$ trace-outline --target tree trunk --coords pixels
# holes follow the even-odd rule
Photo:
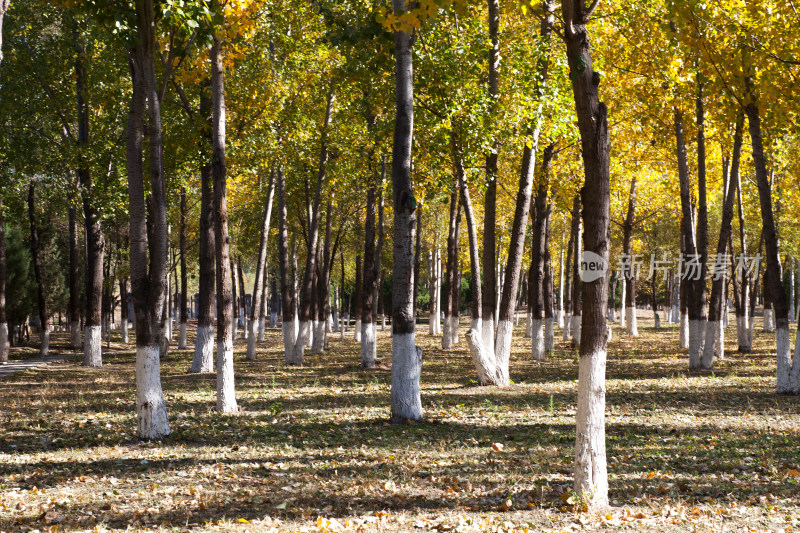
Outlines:
[[[264,316],[263,306],[264,302],[263,292],[265,284],[267,256],[267,248],[275,184],[275,169],[270,172],[269,184],[261,228],[261,233],[252,298],[252,305],[248,327],[246,359],[256,361],[256,344],[259,334],[263,337],[263,331],[256,331],[259,326],[259,318]]]
[[[376,283],[375,256],[375,239],[376,193],[374,182],[368,189],[367,194],[363,275],[363,287],[361,293],[361,368],[374,368],[376,364],[376,332],[373,322],[374,291]]]
[[[690,293],[689,312],[690,358],[690,368],[695,369],[702,367],[702,356],[704,349],[707,322],[706,301],[706,271],[708,236],[705,148],[703,95],[703,84],[699,83],[696,101],[697,140],[697,171],[698,193],[698,207],[696,229],[696,252],[700,265],[700,277],[693,281]]]
[[[49,321],[49,316],[46,305],[46,289],[43,277],[41,264],[40,249],[35,209],[35,182],[31,181],[29,185],[28,194],[28,210],[30,226],[30,245],[32,261],[34,269],[35,279],[37,284],[38,308],[41,332],[40,348],[39,352],[40,356],[47,356],[49,349],[50,326]]]
[[[2,198],[3,200],[2,190],[0,190],[0,364],[7,363],[9,354],[9,341],[14,339],[9,339],[9,328],[6,310],[6,258],[5,233]],[[2,38],[2,18],[4,13],[4,9],[7,8],[7,2],[0,0],[0,47]],[[3,55],[0,49],[0,60]]]
[[[455,188],[450,195],[449,229],[447,243],[447,255],[446,264],[447,268],[446,279],[447,289],[445,296],[444,312],[445,316],[441,344],[443,349],[448,350],[454,345],[458,327],[458,311],[455,307],[455,301],[457,297],[455,286],[457,278],[458,258],[458,237],[461,213],[461,208],[458,198],[458,192]]]
[[[98,368],[102,366],[102,341],[101,337],[102,317],[103,271],[105,241],[95,204],[92,197],[92,180],[86,152],[89,148],[89,113],[86,95],[86,78],[85,65],[86,47],[78,42],[77,31],[75,29],[75,40],[76,58],[75,63],[78,134],[78,176],[80,182],[85,224],[86,259],[85,286],[86,302],[86,315],[83,365]]]
[[[575,201],[579,202],[579,198],[573,201],[573,210],[571,214],[570,234],[567,246],[566,275],[565,286],[564,290],[565,296],[564,315],[564,326],[562,332],[562,341],[569,341],[571,337],[572,321],[572,304],[573,300],[572,295],[572,272],[573,254],[575,246],[575,240],[577,237],[576,228],[579,227],[579,211],[575,211]]]
[[[543,163],[536,196],[534,201],[533,230],[533,241],[531,249],[531,275],[529,279],[529,311],[531,318],[532,358],[540,362],[545,359],[545,344],[542,315],[544,309],[545,271],[545,256],[547,244],[546,239],[549,178],[549,171],[553,155],[554,144],[550,143],[543,152]]]
[[[317,299],[314,337],[312,349],[312,353],[317,354],[322,354],[326,346],[327,328],[329,309],[330,285],[331,231],[333,204],[331,200],[329,200],[326,207],[326,213],[325,236],[322,248],[319,252],[318,271],[316,282],[316,295]]]
[[[423,415],[420,392],[420,378],[422,366],[422,350],[415,343],[414,297],[414,243],[416,199],[413,194],[411,175],[411,153],[413,134],[413,87],[412,28],[407,26],[406,31],[394,30],[395,56],[396,60],[395,83],[396,110],[392,162],[392,179],[394,223],[393,256],[392,347],[391,416],[393,423],[422,419]],[[401,16],[408,9],[404,0],[392,0],[395,15]]]
[[[160,103],[156,86],[155,61],[155,16],[152,0],[136,0],[138,38],[132,49],[134,67],[132,71],[133,90],[129,115],[126,153],[130,215],[130,266],[132,290],[136,320],[137,435],[143,439],[160,439],[170,433],[161,384],[158,335],[163,315],[167,252],[166,192],[163,170],[162,137]],[[152,217],[149,233],[145,200],[142,144],[144,135],[143,127],[146,101],[149,121],[149,179],[151,187],[150,202]]]
[[[242,328],[242,335],[246,340],[247,334],[247,306],[246,293],[241,258],[241,253],[237,257],[237,261],[236,268],[237,266],[238,283],[239,297],[238,301],[239,317],[239,321],[244,323],[239,324]]]
[[[561,0],[566,17],[565,39],[580,133],[585,176],[585,184],[581,191],[583,210],[585,254],[592,253],[599,257],[599,261],[607,268],[609,255],[610,219],[609,159],[610,146],[607,123],[607,107],[599,101],[597,93],[600,77],[593,70],[590,44],[585,22],[588,17],[581,11],[581,0]],[[607,340],[606,315],[608,292],[608,277],[605,272],[594,280],[584,279],[582,286],[585,310],[582,316],[576,423],[575,466],[575,492],[591,509],[608,506],[608,488],[604,432],[606,344]]]
[[[293,297],[294,292],[292,280],[290,260],[285,182],[282,170],[279,165],[276,173],[277,181],[279,228],[279,249],[280,291],[282,301],[281,305],[282,319],[282,330],[284,345],[285,365],[302,365],[302,360],[296,362],[295,357],[296,330],[295,325],[296,318]]]
[[[678,164],[682,213],[681,229],[682,239],[682,252],[684,257],[689,259],[683,263],[685,269],[682,273],[682,288],[681,301],[687,312],[682,314],[682,331],[688,325],[687,338],[689,350],[689,363],[690,369],[699,369],[702,350],[700,336],[698,330],[702,313],[702,304],[696,291],[697,287],[693,278],[700,275],[699,268],[689,272],[687,265],[689,261],[699,261],[700,258],[693,228],[694,224],[691,203],[690,181],[683,128],[683,113],[676,109],[674,113],[674,120],[676,136],[676,149]]]
[[[743,113],[736,120],[733,151],[728,172],[727,159],[723,163],[724,172],[723,181],[727,183],[727,190],[723,191],[724,199],[720,232],[717,247],[717,258],[718,266],[714,270],[709,310],[704,349],[700,366],[704,369],[713,368],[715,349],[722,354],[723,346],[717,346],[717,339],[723,312],[725,276],[720,267],[727,271],[728,263],[720,263],[720,256],[726,254],[732,231],[733,206],[739,181],[739,171],[744,119]]]
[[[217,319],[217,358],[216,362],[217,378],[217,412],[233,413],[238,411],[235,389],[233,361],[233,310],[235,295],[232,291],[232,259],[230,255],[230,239],[228,231],[227,180],[226,158],[225,95],[222,50],[222,42],[215,34],[210,52],[212,87],[212,172],[214,184],[215,236],[216,254],[216,284],[218,314]]]
[[[185,351],[187,344],[188,302],[187,276],[186,263],[186,192],[185,187],[181,187],[180,198],[180,233],[179,237],[180,241],[180,309],[180,329],[179,334],[178,349]]]
[[[573,201],[573,230],[575,237],[573,241],[572,282],[572,312],[570,332],[571,334],[573,345],[580,346],[581,341],[582,323],[582,286],[580,276],[581,252],[581,196],[576,195]]]
[[[777,362],[777,393],[782,394],[797,394],[800,390],[800,340],[796,340],[794,361],[790,360],[792,356],[790,349],[788,310],[788,304],[780,273],[780,262],[777,233],[773,210],[772,194],[763,148],[760,114],[751,79],[747,77],[746,84],[749,101],[745,108],[747,116],[760,203],[766,260],[765,288],[774,308]]]
[[[553,305],[554,301],[553,272],[551,262],[551,257],[549,249],[550,239],[550,230],[552,214],[552,203],[548,203],[545,212],[544,253],[543,303],[545,332],[544,337],[545,351],[551,353],[555,349]]]
[[[322,130],[317,181],[313,203],[308,222],[308,247],[299,306],[299,331],[295,345],[295,353],[292,364],[302,365],[304,353],[311,333],[312,323],[315,317],[313,312],[314,302],[315,277],[317,266],[317,255],[319,224],[319,217],[322,188],[325,183],[328,154],[327,138],[332,115],[334,94],[332,89],[328,94],[324,121]]]
[[[361,258],[361,254],[357,254],[356,259],[356,272],[353,316],[354,314],[354,339],[357,343],[361,343],[362,339],[362,330],[361,326],[362,322],[362,313],[363,309],[362,305],[363,299],[363,272]]]
[[[413,308],[415,328],[418,314],[418,305],[419,287],[421,258],[421,246],[422,218],[423,206],[418,206],[416,213],[417,230],[415,237],[414,260],[414,272],[413,295]]]
[[[198,306],[197,327],[194,356],[190,371],[192,373],[208,373],[214,371],[214,309],[216,249],[213,180],[210,161],[202,164],[200,171],[201,181],[201,207],[199,225],[199,274],[198,289],[199,293]],[[211,99],[205,84],[202,89],[200,101],[200,116],[205,117],[211,116]],[[210,123],[205,130],[201,143],[210,145]]]
[[[229,264],[230,282],[232,314],[231,322],[232,330],[231,334],[232,342],[235,342],[237,336],[239,323],[239,309],[240,311],[239,299],[237,295],[237,273],[232,254],[230,252],[230,244],[228,246],[229,254],[228,252]],[[228,237],[229,243],[230,243],[230,237]]]
[[[77,350],[82,348],[82,339],[80,327],[80,290],[79,286],[80,282],[80,268],[78,234],[77,222],[74,207],[68,208],[69,230],[69,307],[70,337],[70,347]]]
[[[121,324],[121,342],[125,344],[129,343],[129,325],[128,302],[128,277],[122,276],[119,281],[120,289]]]
[[[636,272],[634,268],[634,260],[632,250],[632,232],[634,223],[637,189],[637,179],[635,175],[631,182],[627,213],[623,226],[623,257],[626,258],[623,269],[624,282],[626,283],[626,329],[629,336],[638,337],[638,328],[636,310]]]
[[[564,235],[562,231],[561,235],[559,253],[559,279],[558,302],[557,317],[558,327],[563,329],[565,324],[564,314],[564,286],[565,282],[564,253],[563,247],[564,245],[563,237]]]

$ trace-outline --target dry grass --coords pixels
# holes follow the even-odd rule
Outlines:
[[[687,531],[779,531],[800,527],[797,515],[800,477],[799,399],[774,395],[775,361],[768,351],[771,335],[759,334],[754,354],[735,354],[735,331],[728,330],[728,357],[711,373],[688,373],[686,352],[677,349],[677,328],[654,331],[643,312],[639,339],[629,339],[618,329],[610,348],[607,372],[607,437],[612,509],[601,514],[584,513],[570,495],[577,367],[576,353],[559,341],[555,354],[543,363],[533,363],[519,327],[512,357],[513,386],[505,390],[477,387],[463,339],[457,350],[443,352],[424,327],[417,341],[424,348],[423,394],[426,422],[401,426],[388,425],[390,337],[378,336],[383,369],[360,371],[358,345],[333,335],[329,351],[298,370],[283,367],[278,331],[270,331],[255,363],[244,361],[242,340],[236,344],[237,391],[242,414],[227,417],[214,413],[216,383],[211,375],[186,375],[192,353],[173,351],[161,369],[173,433],[164,442],[144,443],[135,440],[133,351],[106,354],[103,370],[86,370],[75,360],[13,375],[0,381],[0,451],[0,531],[54,530],[261,531],[363,530],[368,531],[560,531],[564,530]],[[503,443],[502,453],[492,450],[493,443]],[[55,348],[67,340],[56,335]]]

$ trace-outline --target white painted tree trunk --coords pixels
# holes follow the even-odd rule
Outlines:
[[[246,357],[247,360],[255,361],[257,359],[256,352],[256,348],[258,332],[257,331],[259,320],[248,320],[248,329]]]
[[[774,313],[773,309],[764,309],[763,332],[771,333],[775,331]]]
[[[233,343],[232,339],[225,339],[217,344],[217,377],[216,381],[217,395],[217,411],[221,413],[233,413],[238,412],[238,408],[235,393],[233,358]]]
[[[377,359],[376,342],[376,328],[374,323],[362,323],[361,359],[361,366],[364,368],[375,368]]]
[[[571,318],[571,335],[573,342],[575,346],[580,346],[581,339],[582,315],[573,315]]]
[[[340,338],[342,340],[344,340],[346,331],[346,324],[344,316],[344,312],[343,311],[340,315],[340,328],[339,326]]]
[[[680,308],[679,304],[677,304],[672,306],[672,322],[675,323],[679,323],[680,321]]]
[[[555,347],[554,320],[551,316],[550,318],[545,318],[545,348],[546,352],[552,352]]]
[[[443,327],[443,332],[441,342],[441,346],[443,350],[449,350],[452,346],[452,338],[450,328],[451,324],[450,317],[446,316]]]
[[[566,341],[570,340],[571,336],[571,314],[565,314],[564,325],[562,331],[562,341]]]
[[[636,307],[626,307],[626,328],[627,334],[634,337],[638,337],[638,327],[636,311]]]
[[[311,333],[311,322],[303,320],[297,322],[298,324],[295,335],[296,335],[294,344],[292,351],[291,361],[287,361],[287,364],[293,365],[302,366],[304,357],[305,349],[307,345],[309,337]]]
[[[680,348],[689,348],[689,325],[688,314],[685,312],[680,312],[680,322],[679,326],[680,330],[679,335],[679,344]]]
[[[737,316],[737,342],[739,351],[746,353],[751,350],[750,329],[747,316]]]
[[[797,361],[792,366],[791,359],[791,355],[790,336],[788,324],[777,327],[775,332],[777,349],[777,394],[796,394],[799,392],[797,386],[797,371],[800,366]]]
[[[531,313],[527,311],[526,316],[526,326],[524,336],[524,338],[531,338],[532,336],[533,321],[533,317]]]
[[[506,386],[510,385],[510,371],[509,367],[510,355],[510,350],[513,334],[513,323],[509,320],[500,320],[497,326],[497,336],[495,342],[494,356],[497,362],[497,384],[500,386]]]
[[[236,339],[238,332],[238,319],[234,317],[231,321],[232,325],[232,339]]]
[[[80,349],[82,346],[82,340],[80,326],[80,321],[72,321],[70,324],[70,347],[73,349]]]
[[[362,322],[360,318],[356,318],[355,323],[354,332],[353,330],[354,336],[354,338],[356,342],[362,342]]]
[[[96,368],[102,367],[102,331],[101,326],[86,326],[84,333],[85,337],[84,348],[84,354],[83,365],[86,366]]]
[[[282,327],[283,341],[284,345],[285,363],[287,365],[294,365],[294,359],[296,339],[296,334],[293,322],[283,322]],[[301,361],[298,365],[302,364]]]
[[[617,320],[615,307],[611,306],[609,306],[608,319],[609,321],[616,322]]]
[[[273,310],[273,311],[270,312],[270,328],[277,328],[278,318],[277,312]]]
[[[419,386],[422,363],[422,349],[415,345],[415,333],[398,333],[393,336],[392,353],[391,411],[394,420],[420,420],[423,416]]]
[[[190,373],[209,373],[214,371],[214,340],[215,334],[213,325],[197,326],[197,337],[195,345],[195,351],[193,361],[190,369]]]
[[[800,330],[798,330],[795,340],[794,356],[790,376],[790,383],[794,394],[800,394]]]
[[[543,322],[541,318],[531,318],[532,327],[531,331],[532,345],[532,356],[534,360],[539,361],[545,360],[545,347],[543,327]]]
[[[326,320],[321,321],[314,321],[313,324],[315,329],[313,338],[312,347],[312,354],[317,355],[321,355],[324,351],[324,347],[327,324]]]
[[[129,343],[129,323],[127,318],[122,319],[121,326],[121,342],[125,344]]]
[[[718,334],[720,330],[720,321],[708,321],[706,321],[705,332],[705,341],[701,357],[701,367],[704,369],[711,369],[713,366],[717,349]]]
[[[719,322],[717,327],[716,334],[715,357],[720,360],[724,360],[725,349],[724,345],[725,341],[725,324]],[[727,318],[727,309],[724,314]]]
[[[623,275],[622,284],[621,296],[620,319],[620,327],[627,327],[626,316],[627,312],[626,305],[626,285],[625,280]]]
[[[482,319],[472,319],[470,330],[466,333],[466,341],[470,351],[478,376],[478,381],[480,385],[487,385],[494,384],[497,376],[496,365],[493,355],[488,354],[485,349],[485,344],[482,338]]]
[[[161,383],[160,368],[160,348],[158,344],[146,346],[137,346],[136,351],[137,412],[137,434],[139,438],[147,440],[156,440],[168,435],[170,431]]]
[[[602,508],[608,506],[608,486],[605,439],[605,384],[606,350],[599,350],[590,355],[580,357],[579,367],[578,396],[576,420],[575,469],[575,491],[579,494],[588,495],[590,500],[587,504],[592,508]]]
[[[180,325],[179,334],[178,349],[185,350],[187,346],[187,323],[181,321]]]
[[[7,322],[2,322],[0,325],[0,364],[5,364],[8,362],[9,348],[9,331]]]
[[[384,312],[381,316],[381,330],[382,332],[386,330],[386,315]]]
[[[50,333],[49,328],[42,328],[40,332],[40,342],[39,355],[43,357],[48,355],[49,351]]]
[[[705,342],[705,328],[707,321],[694,319],[689,321],[689,365],[690,369],[697,369],[701,368],[701,361]]]

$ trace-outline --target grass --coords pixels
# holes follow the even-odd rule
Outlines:
[[[800,401],[775,394],[775,358],[769,352],[772,335],[758,333],[753,354],[736,354],[733,324],[727,333],[727,355],[710,373],[689,372],[686,351],[678,349],[675,325],[656,331],[643,312],[638,340],[615,328],[607,365],[607,451],[612,509],[601,513],[583,513],[571,492],[577,365],[577,353],[559,340],[554,355],[541,364],[532,361],[520,326],[515,333],[511,367],[514,384],[506,389],[478,387],[463,338],[455,351],[443,352],[424,327],[417,340],[424,350],[422,393],[426,419],[422,423],[389,426],[390,337],[379,333],[380,369],[361,371],[358,345],[335,334],[325,355],[307,358],[304,368],[284,368],[278,329],[269,331],[256,363],[244,361],[244,341],[236,343],[237,395],[242,411],[238,416],[216,415],[214,375],[187,375],[192,353],[173,351],[161,367],[172,432],[162,443],[136,440],[134,354],[117,342],[99,370],[84,369],[77,358],[9,376],[0,381],[0,531],[148,530],[163,531],[599,531],[784,531],[799,527],[800,461]],[[68,339],[57,333],[52,342],[57,351]]]

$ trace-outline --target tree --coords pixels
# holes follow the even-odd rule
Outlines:
[[[423,415],[420,393],[420,378],[422,362],[422,351],[415,342],[414,296],[412,292],[414,285],[414,235],[416,223],[415,211],[418,204],[413,193],[411,174],[411,152],[414,127],[413,74],[412,44],[413,40],[413,27],[406,23],[397,26],[394,30],[394,37],[396,64],[395,75],[395,125],[392,158],[392,182],[394,217],[392,324],[392,361],[391,406],[392,419],[394,423],[421,419]],[[401,16],[407,12],[409,7],[404,0],[392,0],[394,16]]]
[[[582,0],[562,0],[565,39],[581,142],[585,179],[581,193],[584,227],[584,261],[598,261],[608,267],[610,227],[609,142],[607,107],[598,99],[599,74],[593,70],[589,34],[586,26],[599,2],[595,0],[588,8]],[[604,414],[605,402],[606,320],[608,289],[608,278],[604,273],[593,280],[583,280],[583,311],[581,331],[575,454],[575,491],[591,507],[605,507],[608,503],[608,483],[606,467]],[[589,251],[598,259],[586,258]]]
[[[264,206],[264,212],[261,233],[252,298],[252,307],[250,317],[248,324],[248,337],[247,352],[246,356],[248,360],[256,360],[256,355],[255,351],[257,339],[257,332],[258,318],[264,314],[263,309],[264,299],[262,293],[265,286],[264,278],[267,276],[267,247],[275,185],[275,171],[273,167],[270,173],[269,183],[267,195],[267,199]]]

